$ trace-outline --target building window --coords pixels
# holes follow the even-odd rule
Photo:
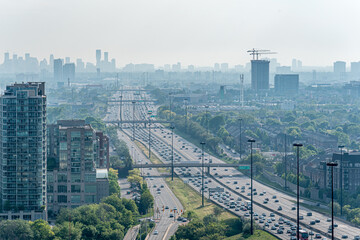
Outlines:
[[[58,191],[59,193],[63,193],[67,192],[67,186],[65,185],[58,185]]]
[[[74,193],[80,193],[81,189],[81,186],[79,185],[71,185],[71,192]]]
[[[48,171],[47,178],[47,182],[49,183],[53,183],[54,181],[54,177],[52,173],[51,175]]]
[[[81,196],[79,195],[72,195],[71,198],[71,203],[80,203],[81,199]]]
[[[72,173],[71,176],[71,182],[74,183],[80,183],[81,181],[81,175],[80,174],[76,174]]]
[[[85,174],[85,182],[96,182],[96,174]]]
[[[67,174],[58,174],[58,182],[67,182]]]
[[[66,152],[67,148],[67,142],[60,142],[60,151],[61,151],[65,150]]]
[[[96,185],[85,185],[85,192],[88,193],[96,193]]]
[[[85,202],[88,203],[95,203],[95,195],[85,195]]]
[[[65,195],[58,195],[58,203],[67,203],[67,196]]]

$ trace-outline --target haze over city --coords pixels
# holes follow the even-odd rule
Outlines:
[[[338,240],[343,239],[360,240],[360,34],[358,30],[360,1],[320,0],[191,0],[71,0],[0,0],[0,240],[280,240]]]
[[[61,58],[68,56],[72,58],[81,57],[86,61],[94,61],[93,49],[105,49],[113,54],[119,67],[131,62],[136,63],[152,63],[156,65],[180,62],[184,65],[212,66],[214,62],[227,62],[231,65],[244,64],[250,59],[245,51],[254,47],[276,51],[276,58],[284,65],[290,65],[293,58],[301,59],[306,66],[330,66],[335,60],[358,61],[360,33],[355,29],[360,20],[358,13],[360,2],[355,0],[348,1],[326,0],[314,1],[310,0],[292,1],[285,0],[271,1],[266,0],[244,1],[215,1],[211,0],[185,1],[164,0],[144,1],[140,0],[132,1],[93,1],[81,0],[47,1],[33,0],[23,1],[2,0],[0,10],[0,26],[2,37],[0,41],[0,52],[8,52],[22,55],[29,53],[42,59],[51,53]],[[1,63],[4,56],[0,56]]]

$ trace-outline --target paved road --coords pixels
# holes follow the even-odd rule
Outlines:
[[[296,198],[288,195],[266,186],[258,182],[254,181],[254,187],[259,195],[254,196],[254,203],[259,204],[254,206],[254,211],[260,215],[264,213],[268,217],[271,211],[283,214],[285,219],[290,219],[294,220],[296,217],[296,210],[292,210],[295,205]],[[235,169],[224,169],[211,169],[212,174],[216,179],[206,185],[209,187],[213,187],[226,185],[226,189],[233,198],[239,196],[243,198],[249,197],[250,191],[247,184],[251,181],[247,176],[243,175]],[[301,221],[303,227],[307,228],[311,227],[314,233],[321,232],[327,233],[328,228],[330,224],[328,221],[329,216],[313,212],[311,216],[305,216],[311,211],[301,206],[300,213],[305,219]],[[175,159],[178,161],[199,161],[200,151],[194,151],[196,147],[192,144],[178,136],[174,134],[174,149],[176,154]],[[152,130],[153,136],[151,140],[157,148],[155,153],[165,162],[169,162],[170,158],[169,153],[169,147],[171,143],[171,135],[169,130],[165,129]],[[351,240],[356,235],[360,235],[360,229],[339,221],[337,221],[338,226],[335,230],[335,234],[338,239],[343,235],[347,235]],[[147,110],[152,107],[148,105],[138,106],[134,115],[137,119],[146,119]],[[148,141],[148,132],[141,128],[135,128],[136,138],[141,140],[146,144]],[[182,178],[197,190],[201,192],[201,186],[199,186],[198,179],[193,182],[195,177],[191,180]],[[132,110],[129,108],[123,112],[123,116],[128,118],[132,117]],[[206,155],[206,161],[212,160],[214,162],[222,162],[222,161],[210,155]],[[186,170],[194,176],[198,175],[200,169],[192,169]],[[279,237],[283,239],[290,239],[289,235],[279,234]],[[310,226],[311,220],[320,220],[320,222]],[[246,211],[242,212],[234,211],[237,215],[246,215]],[[180,174],[185,172],[178,168],[176,173]],[[269,201],[264,205],[265,198],[269,198]],[[280,217],[276,213],[276,223]],[[276,225],[273,223],[269,223],[270,227]],[[239,189],[245,187],[243,192]],[[283,210],[278,210],[280,205]],[[269,230],[275,233],[277,230]],[[238,185],[233,183],[238,181]],[[259,196],[261,192],[264,196]],[[272,198],[276,195],[276,199]]]
[[[146,179],[150,191],[154,197],[154,212],[155,210],[154,218],[156,225],[154,230],[149,237],[150,240],[158,240],[169,239],[175,232],[179,224],[174,217],[170,217],[170,212],[174,209],[179,212],[183,209],[182,205],[173,193],[168,187],[163,178],[157,178],[155,177]],[[123,132],[119,130],[118,135],[121,139],[125,141],[128,146],[131,155],[134,160],[139,163],[151,163],[148,159],[131,139]],[[130,185],[125,179],[120,179],[119,183],[121,187],[121,195],[126,198],[132,198],[131,194],[126,193],[131,190]],[[110,119],[116,115],[119,115],[117,108],[112,108],[105,119]],[[129,119],[131,115],[128,111],[131,111],[131,105],[127,104],[123,113],[125,118]],[[145,174],[148,173],[153,176],[159,176],[157,169],[148,170],[148,169],[142,172]],[[131,129],[126,132],[131,135]]]

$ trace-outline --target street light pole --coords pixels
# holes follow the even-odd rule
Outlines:
[[[149,147],[149,152],[148,150],[149,159],[150,161],[151,155],[151,126],[150,128],[151,122],[151,113],[149,113],[149,125],[148,123],[149,127],[149,140],[148,138],[149,144],[148,143]]]
[[[209,134],[209,123],[208,114],[208,110],[209,106],[207,105],[205,105],[206,113],[206,122],[207,134]]]
[[[239,123],[239,159],[241,162],[241,156],[242,150],[241,146],[242,136],[242,118],[240,118],[239,121],[240,125]]]
[[[249,139],[248,141],[250,144],[251,153],[250,151],[251,161],[251,170],[250,168],[251,174],[250,172],[251,178],[251,210],[250,208],[251,214],[251,235],[253,235],[253,143],[255,143],[255,140],[253,139]]]
[[[172,93],[170,91],[169,96],[169,106],[170,114],[169,119],[171,122],[172,118],[172,101],[171,97]]]
[[[174,158],[173,143],[173,131],[175,127],[173,125],[169,128],[171,128],[171,141],[172,145],[170,146],[172,146],[171,151],[171,155],[172,173],[171,171],[172,177],[172,182],[174,179]]]
[[[120,111],[119,115],[119,119],[120,121],[118,126],[121,128],[122,128],[122,100],[123,96],[121,94],[120,97],[120,107],[119,111]]]
[[[338,149],[339,147],[341,152],[340,161],[340,209],[341,207],[340,212],[342,217],[343,213],[343,150],[344,146],[342,145],[338,146]]]
[[[299,143],[294,143],[293,146],[297,148],[297,239],[299,239],[299,230],[300,224],[299,224],[300,219],[299,212],[299,196],[300,192],[299,185],[299,148],[303,146],[303,144]]]
[[[286,132],[284,135],[284,167],[285,181],[285,185],[284,187],[286,192],[287,188],[287,145]]]
[[[204,207],[204,148],[205,142],[201,142],[200,144],[202,145],[202,207]]]
[[[334,240],[334,182],[333,184],[334,180],[334,166],[335,168],[338,164],[335,162],[330,162],[326,164],[328,165],[326,166],[331,167],[331,181],[332,197],[332,227],[331,231],[332,235],[332,240]]]
[[[133,101],[132,100],[133,108],[133,127],[132,125],[133,129],[133,142],[135,139],[135,103],[137,102]]]

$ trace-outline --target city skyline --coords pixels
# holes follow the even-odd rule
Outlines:
[[[1,21],[0,28],[7,37],[0,40],[1,52],[15,52],[20,55],[30,52],[42,59],[52,53],[56,56],[68,56],[74,59],[78,56],[82,56],[85,62],[94,62],[93,48],[108,50],[117,61],[117,65],[122,66],[130,62],[137,63],[153,63],[157,65],[180,62],[184,65],[197,64],[203,66],[211,66],[216,62],[227,62],[231,65],[244,64],[252,58],[245,51],[254,47],[269,49],[277,52],[276,58],[285,65],[291,65],[292,58],[301,59],[306,65],[319,66],[331,66],[334,61],[343,60],[350,62],[358,61],[356,53],[360,51],[358,44],[359,34],[352,30],[352,24],[358,21],[356,10],[360,3],[353,1],[342,2],[338,1],[299,1],[290,3],[284,0],[273,2],[261,0],[242,3],[235,1],[224,2],[216,1],[182,1],[180,5],[173,1],[164,2],[159,0],[150,3],[145,1],[98,2],[86,1],[87,11],[82,11],[84,1],[66,1],[46,3],[42,1],[23,1],[22,5],[5,0],[1,10]],[[72,7],[64,17],[63,13],[70,3]],[[1,63],[4,56],[0,56]],[[26,35],[27,41],[22,38]]]

